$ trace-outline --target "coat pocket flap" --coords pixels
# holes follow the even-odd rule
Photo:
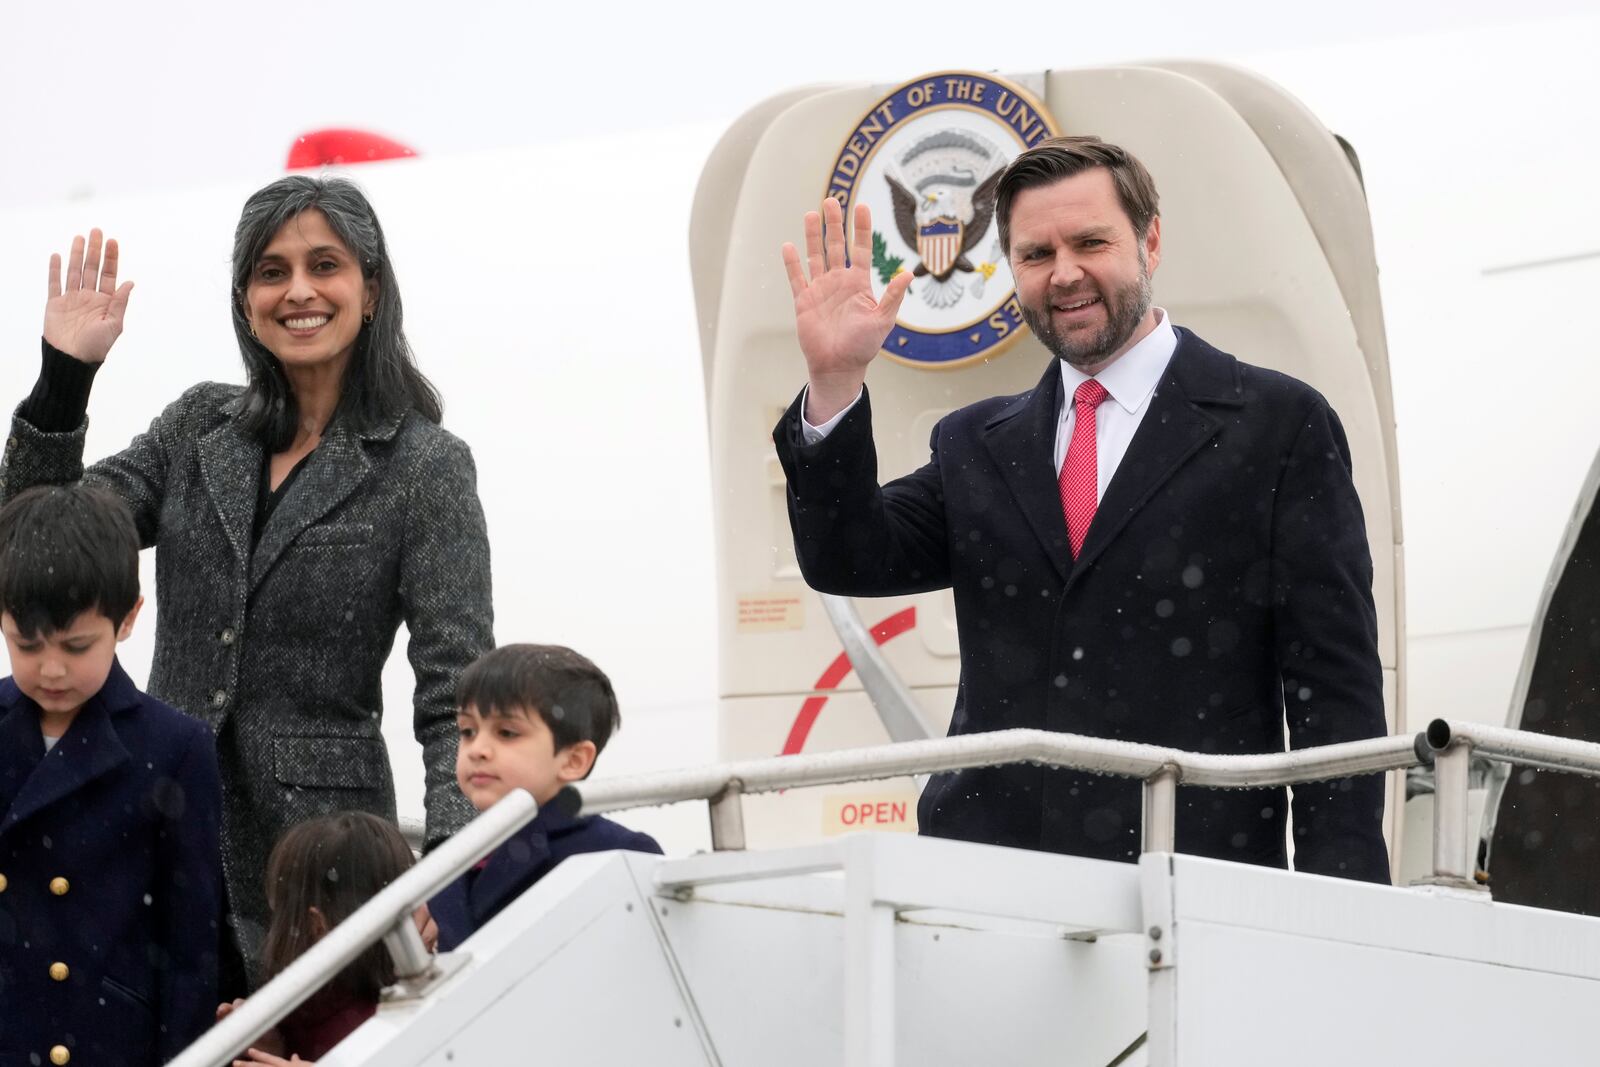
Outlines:
[[[302,547],[317,546],[365,545],[373,541],[373,525],[365,523],[325,523],[308,526],[295,537],[294,544]]]
[[[274,739],[274,771],[276,779],[283,784],[316,788],[336,788],[369,789],[381,787],[387,765],[387,752],[382,742],[374,739],[341,737],[281,737]]]

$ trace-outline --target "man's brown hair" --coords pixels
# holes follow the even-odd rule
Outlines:
[[[1097,167],[1110,171],[1120,204],[1132,224],[1136,236],[1142,240],[1159,211],[1159,197],[1153,179],[1140,161],[1124,149],[1092,135],[1051,137],[1025,150],[1010,163],[1001,177],[997,190],[996,211],[1001,248],[1007,256],[1010,252],[1010,214],[1015,197],[1025,189],[1051,184]]]

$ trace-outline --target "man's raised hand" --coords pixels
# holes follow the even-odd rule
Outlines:
[[[797,335],[807,364],[809,383],[805,416],[813,424],[824,422],[849,405],[860,392],[867,368],[892,329],[900,305],[913,279],[909,271],[892,278],[880,299],[874,298],[870,275],[872,255],[870,209],[864,204],[856,205],[850,263],[846,266],[843,209],[834,197],[825,199],[821,213],[807,212],[804,221],[806,264],[803,268],[799,253],[792,243],[783,244],[782,255],[794,297]]]
[[[133,283],[117,284],[119,248],[115,239],[104,242],[102,263],[102,231],[92,228],[87,243],[81,235],[73,239],[67,262],[65,288],[62,284],[62,260],[58,253],[50,257],[43,335],[50,345],[80,361],[91,363],[103,362],[121,330]]]

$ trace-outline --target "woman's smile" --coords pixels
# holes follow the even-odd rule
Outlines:
[[[297,337],[307,337],[312,336],[322,327],[330,321],[331,316],[325,313],[304,314],[280,320],[290,334]]]

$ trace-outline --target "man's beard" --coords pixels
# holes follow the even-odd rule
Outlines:
[[[1056,332],[1052,325],[1051,305],[1058,302],[1073,302],[1095,293],[1069,294],[1065,301],[1058,301],[1048,293],[1042,310],[1020,302],[1023,320],[1050,352],[1076,368],[1084,369],[1102,364],[1126,343],[1150,309],[1152,302],[1152,289],[1143,246],[1139,250],[1139,274],[1136,280],[1112,292],[1099,291],[1106,313],[1105,325],[1090,336],[1080,330],[1064,335]]]

